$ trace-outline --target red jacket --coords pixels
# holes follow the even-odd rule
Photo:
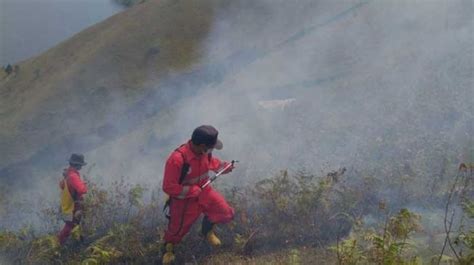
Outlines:
[[[179,151],[176,150],[172,152],[166,162],[163,180],[163,189],[170,197],[187,198],[192,197],[189,187],[196,185],[200,187],[209,179],[209,172],[212,171],[217,172],[227,166],[229,162],[222,162],[218,159],[214,157],[210,157],[206,154],[196,155],[191,149],[191,142],[190,141],[178,148]],[[181,184],[179,182],[182,167],[184,163],[183,158],[183,154],[190,167],[188,173]],[[230,172],[233,169],[229,168],[226,173]]]
[[[68,187],[70,193],[74,200],[82,200],[84,194],[87,193],[87,187],[85,183],[81,180],[79,172],[74,168],[70,166],[69,168],[65,169],[64,173],[65,179],[60,181],[60,186],[62,190],[64,187],[64,180],[66,180]]]

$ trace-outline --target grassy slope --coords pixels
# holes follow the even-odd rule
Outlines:
[[[0,85],[0,123],[2,124],[0,146],[4,152],[0,167],[22,160],[32,155],[46,144],[55,142],[71,134],[83,134],[105,123],[107,119],[124,111],[134,102],[139,99],[145,83],[150,77],[159,78],[170,71],[183,69],[197,62],[200,52],[200,43],[208,32],[212,18],[212,0],[198,3],[183,1],[150,1],[116,15],[78,34],[37,57],[30,59],[19,64],[20,69],[18,73],[2,78]],[[110,107],[115,99],[121,103]]]
[[[127,144],[136,150],[148,143],[142,139],[130,140],[129,134],[146,134],[160,130],[161,112],[152,117],[140,115],[145,104],[147,108],[160,109],[153,101],[147,100],[150,94],[155,95],[168,89],[178,89],[191,83],[196,89],[213,83],[221,77],[222,83],[217,89],[226,87],[234,72],[244,71],[245,67],[263,58],[258,56],[248,62],[235,63],[236,56],[243,52],[258,53],[264,57],[270,55],[270,51],[300,30],[302,25],[295,21],[277,20],[263,16],[257,22],[253,13],[265,11],[258,4],[243,7],[228,1],[209,1],[196,2],[182,1],[147,1],[112,17],[78,34],[41,55],[21,63],[19,72],[2,79],[0,85],[1,102],[0,121],[2,125],[0,145],[5,154],[0,164],[0,168],[8,166],[4,174],[27,175],[38,172],[39,166],[50,164],[54,161],[63,161],[64,154],[74,150],[104,154],[110,153],[110,146]],[[229,24],[239,23],[240,27],[232,28],[219,37],[217,49],[204,51],[205,42],[211,29],[216,9],[237,12]],[[117,120],[129,114],[138,121],[129,128],[115,130],[114,125],[128,122],[126,118]],[[176,85],[171,88],[157,85],[161,81],[170,77]],[[253,23],[259,23],[266,28],[265,32],[260,32]],[[174,105],[171,109],[179,107],[179,103],[167,102],[167,107]],[[299,8],[302,13],[306,7],[303,3]],[[266,63],[272,64],[271,56]],[[225,72],[226,67],[230,67],[230,71]],[[116,157],[123,160],[129,157]]]
[[[403,30],[404,38],[386,37],[379,42],[370,42],[371,38],[382,36],[386,29],[380,24],[384,4],[359,5],[357,1],[327,4],[302,1],[297,7],[289,3],[282,14],[258,3],[244,4],[237,1],[184,1],[147,1],[112,17],[82,32],[37,57],[21,63],[19,72],[8,76],[0,75],[0,147],[2,154],[0,169],[18,163],[13,168],[21,167],[22,162],[28,164],[47,156],[43,164],[58,160],[51,154],[58,154],[62,157],[71,150],[86,152],[95,149],[107,154],[105,146],[124,142],[128,134],[143,130],[142,134],[160,130],[161,121],[159,104],[147,99],[151,90],[161,92],[190,84],[196,88],[210,86],[216,90],[237,88],[245,95],[246,89],[267,92],[289,84],[287,90],[295,83],[302,97],[319,86],[318,80],[337,75],[326,88],[334,92],[322,92],[321,99],[327,96],[338,104],[347,106],[347,116],[322,113],[331,118],[322,120],[336,131],[344,122],[341,117],[350,121],[346,129],[367,123],[367,128],[373,125],[374,118],[356,116],[361,112],[372,109],[382,109],[386,105],[395,108],[398,103],[372,92],[377,90],[376,82],[385,82],[396,88],[399,75],[410,77],[417,74],[404,73],[400,68],[416,54],[424,50],[424,39],[440,42],[431,31],[441,25],[424,23],[420,29]],[[430,123],[423,113],[448,112],[438,106],[454,105],[461,110],[471,103],[460,95],[447,94],[449,89],[436,88],[444,102],[420,103],[413,124]],[[460,42],[458,51],[446,65],[457,75],[464,74],[464,69],[457,71],[454,66],[467,64],[468,56],[462,57],[462,50],[470,51]],[[380,121],[380,126],[395,124],[399,115],[393,115],[388,111],[376,113],[375,120]],[[115,130],[114,125],[127,120],[117,120],[127,115],[138,120],[131,128]],[[212,35],[216,13],[228,20],[220,26],[219,36]],[[429,79],[420,85],[427,90],[441,82],[444,87],[451,83]],[[372,59],[384,54],[395,55],[392,61]],[[159,83],[170,78],[179,85],[170,87]],[[142,115],[141,105],[153,108],[151,115]],[[214,38],[213,50],[206,50],[207,38]],[[420,92],[415,99],[423,102],[424,92]],[[180,107],[178,102],[164,102],[169,106]],[[387,23],[394,30],[400,30],[400,25]],[[137,140],[133,146],[145,145],[144,140]],[[374,103],[369,107],[359,107],[366,102]],[[358,38],[370,41],[349,42]],[[321,110],[332,101],[328,100],[321,106]],[[446,46],[455,44],[442,39]],[[319,100],[310,95],[307,100]],[[444,46],[439,44],[436,49],[442,50]],[[336,43],[341,47],[331,47]]]

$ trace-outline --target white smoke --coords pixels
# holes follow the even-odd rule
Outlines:
[[[189,138],[193,129],[202,124],[213,124],[219,131],[225,149],[213,154],[226,160],[237,159],[241,161],[235,172],[219,181],[237,185],[248,184],[282,169],[298,170],[303,168],[313,172],[345,166],[367,171],[377,168],[383,177],[390,176],[391,169],[384,170],[380,167],[403,168],[406,164],[419,176],[437,174],[446,155],[450,159],[449,174],[458,162],[454,155],[464,152],[471,156],[474,116],[472,100],[474,93],[472,83],[473,33],[472,1],[388,1],[311,1],[260,0],[256,1],[230,1],[217,5],[213,27],[205,41],[200,61],[186,69],[176,70],[163,79],[150,76],[149,89],[158,91],[150,98],[161,104],[170,98],[168,105],[122,135],[85,153],[87,161],[95,166],[91,172],[92,181],[109,183],[122,176],[132,183],[143,183],[150,188],[160,188],[165,160],[170,152]],[[38,194],[56,184],[49,178],[38,184]],[[132,124],[134,116],[116,127]],[[52,192],[49,199],[54,202],[58,195]],[[387,196],[392,196],[389,190],[380,192]],[[119,99],[109,105],[122,104]]]

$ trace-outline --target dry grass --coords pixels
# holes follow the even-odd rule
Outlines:
[[[237,255],[233,253],[225,253],[213,255],[204,260],[202,264],[209,265],[225,265],[229,264],[240,265],[296,265],[308,264],[329,265],[337,264],[334,253],[329,252],[323,249],[311,248],[291,248],[289,249],[285,249],[273,252],[250,257]]]

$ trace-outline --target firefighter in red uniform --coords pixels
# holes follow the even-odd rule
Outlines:
[[[64,170],[63,175],[64,178],[59,183],[61,190],[61,211],[65,226],[59,234],[58,237],[59,244],[63,245],[71,233],[74,227],[80,223],[83,214],[82,204],[83,196],[87,191],[87,186],[81,179],[79,171],[86,164],[84,161],[84,156],[81,154],[72,154],[69,160],[69,167]]]
[[[209,178],[210,171],[217,172],[225,168],[230,163],[221,161],[211,155],[213,149],[222,149],[222,143],[218,138],[218,131],[213,127],[209,125],[202,125],[193,131],[191,139],[171,153],[166,162],[163,181],[163,189],[165,193],[169,195],[169,212],[170,218],[167,230],[165,232],[164,238],[165,244],[163,252],[163,264],[170,264],[176,259],[173,250],[173,246],[180,242],[189,230],[193,223],[204,213],[201,232],[206,238],[209,243],[214,246],[220,246],[221,242],[212,229],[216,223],[228,223],[234,218],[234,209],[228,205],[223,196],[209,185],[204,188],[201,188]],[[229,173],[234,168],[231,166],[223,173]]]

